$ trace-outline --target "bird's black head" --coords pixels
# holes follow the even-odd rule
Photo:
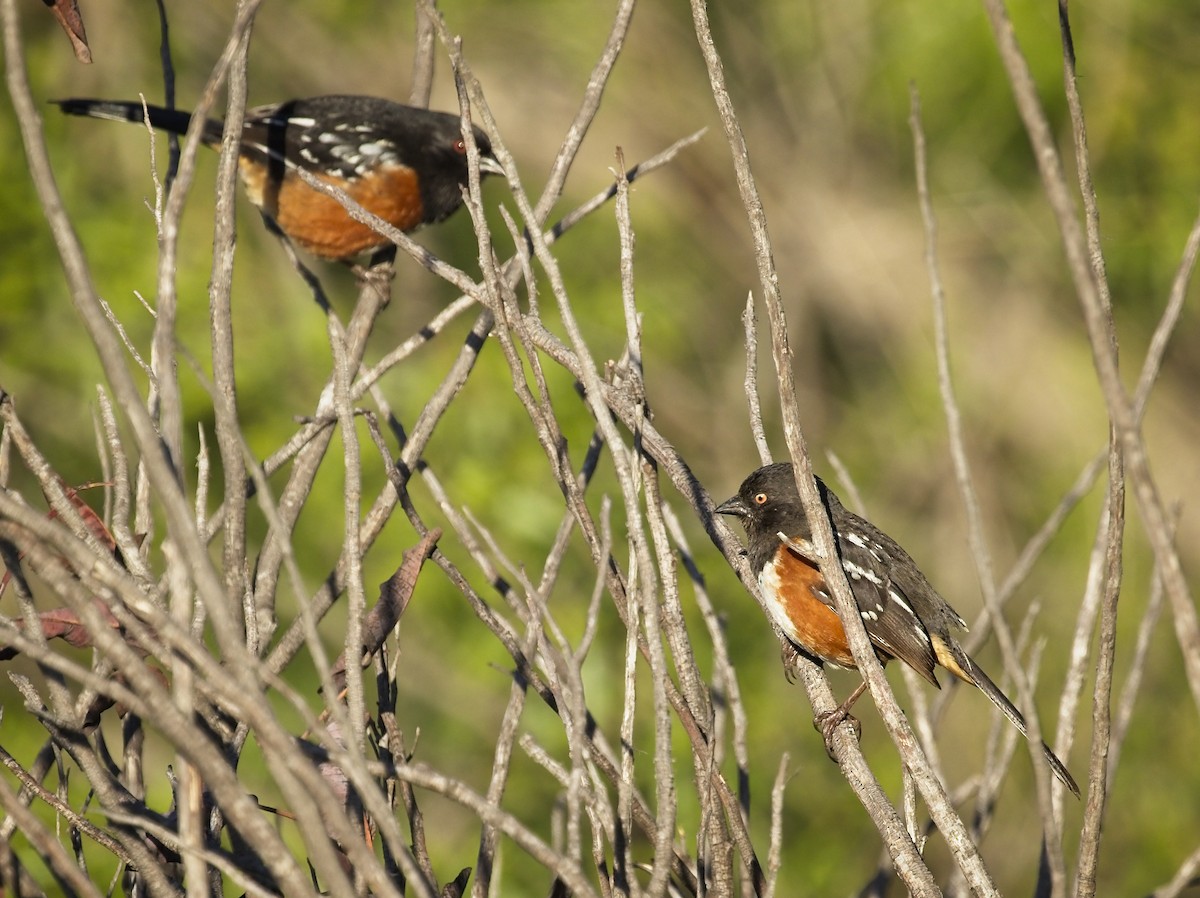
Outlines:
[[[780,534],[787,538],[809,538],[810,530],[799,497],[794,478],[793,467],[791,463],[777,463],[757,469],[744,480],[736,494],[716,507],[717,513],[740,518],[747,535],[747,546],[750,562],[757,570],[768,562],[780,545]]]
[[[777,463],[757,469],[744,480],[736,495],[717,506],[715,512],[740,518],[750,537],[758,532],[773,533],[783,531],[790,536],[807,535],[807,527],[794,478],[792,463]]]
[[[422,123],[427,129],[427,136],[423,139],[426,152],[414,155],[413,167],[418,169],[427,222],[436,222],[446,217],[458,208],[462,200],[462,190],[468,184],[468,170],[467,147],[461,131],[461,119],[448,113],[429,113]],[[495,156],[490,139],[480,128],[473,126],[472,133],[479,152],[479,168],[481,178],[494,174],[505,174]]]

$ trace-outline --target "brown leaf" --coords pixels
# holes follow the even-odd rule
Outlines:
[[[356,799],[349,776],[337,763],[331,760],[325,747],[303,739],[297,739],[296,743],[299,748],[317,767],[320,774],[344,808],[349,807]],[[327,720],[326,729],[328,735],[337,746],[345,747],[340,727],[335,720]]]
[[[441,528],[432,528],[418,544],[404,552],[401,565],[389,579],[380,585],[380,598],[364,622],[364,649],[367,654],[375,654],[397,624],[412,596],[421,569],[425,561],[429,558],[442,534]]]
[[[73,488],[68,486],[60,480],[66,496],[80,515],[84,523],[100,543],[114,553],[116,549],[116,541],[111,532],[96,513],[78,494],[84,490],[100,486],[108,486],[108,483],[92,482]],[[58,517],[57,512],[52,508],[47,517],[52,520]]]
[[[411,599],[422,566],[432,553],[443,532],[440,528],[432,528],[419,543],[404,552],[401,566],[380,587],[380,597],[363,622],[363,649],[365,656],[369,657],[375,654],[395,627]],[[344,653],[337,659],[330,676],[340,693],[345,689],[345,658]]]
[[[102,545],[111,552],[124,567],[124,562],[118,549],[115,538],[99,516],[90,506],[79,497],[79,492],[98,486],[109,486],[107,482],[91,482],[75,488],[66,486],[60,479],[66,496],[79,513],[85,525]],[[11,572],[6,570],[0,580],[0,597],[4,593],[11,578]],[[58,512],[52,508],[47,513],[47,520],[54,520],[59,517]],[[137,545],[141,545],[144,535],[139,535],[136,539]],[[22,551],[17,554],[18,561],[26,554]],[[47,495],[47,502],[51,501]]]
[[[472,871],[472,867],[465,867],[459,873],[456,878],[442,887],[440,894],[440,898],[460,898],[464,893]]]
[[[57,608],[41,612],[37,616],[44,637],[48,640],[58,638],[77,648],[84,648],[93,646],[93,637],[77,613],[67,608]],[[93,600],[96,606],[103,616],[106,624],[113,629],[120,629],[119,622],[109,609],[107,605],[99,600]],[[0,646],[0,661],[9,660],[20,653],[14,646]],[[13,622],[24,630],[26,625],[23,618],[17,618]]]
[[[77,0],[43,0],[44,4],[50,8],[52,13],[59,22],[71,43],[77,60],[82,63],[87,64],[93,62],[82,18],[79,11]]]

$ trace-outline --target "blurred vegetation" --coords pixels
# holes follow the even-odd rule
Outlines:
[[[832,476],[824,451],[846,463],[874,519],[905,544],[968,619],[980,606],[959,497],[951,480],[932,346],[932,323],[907,119],[909,82],[921,91],[949,312],[952,362],[991,544],[1000,575],[1108,435],[1077,306],[1028,147],[979,6],[872,0],[714,4],[712,15],[768,214],[797,356],[801,408],[819,472]],[[645,4],[559,211],[607,186],[617,145],[631,163],[706,125],[710,134],[667,169],[637,183],[632,197],[648,385],[658,424],[713,494],[724,497],[757,462],[745,423],[740,309],[757,282],[744,218],[685,4]],[[1176,3],[1099,1],[1073,10],[1077,53],[1126,381],[1132,383],[1161,310],[1200,194],[1200,119],[1195,115],[1200,11]],[[809,726],[810,711],[800,691],[783,681],[771,631],[692,521],[686,525],[727,628],[750,714],[753,834],[765,844],[769,787],[783,750],[792,756],[783,859],[787,893],[844,894],[860,886],[877,860],[877,837]],[[6,106],[0,136],[0,168],[9,173],[0,201],[0,383],[68,483],[101,479],[92,433],[98,368],[71,305]],[[460,1],[444,5],[532,194],[539,188],[610,25],[609,4]],[[1102,894],[1143,894],[1167,879],[1200,835],[1198,724],[1183,680],[1169,620],[1161,620],[1105,833]],[[453,589],[427,574],[401,626],[400,643],[412,675],[399,715],[407,732],[421,731],[417,753],[484,789],[510,662]],[[329,352],[323,319],[248,203],[241,208],[234,300],[240,410],[253,452],[269,454],[315,406]],[[489,349],[425,455],[515,562],[542,557],[563,509],[498,353]],[[146,133],[134,127],[67,119],[45,110],[57,174],[101,290],[144,352],[152,324],[135,294],[154,300],[156,255]],[[251,103],[336,91],[407,97],[413,14],[407,4],[295,0],[263,6],[251,49]],[[50,17],[25,4],[31,74],[37,95],[162,99],[157,23],[149,6],[91,4],[84,9],[95,65],[78,66]],[[1182,504],[1178,540],[1187,570],[1197,569],[1198,389],[1200,347],[1194,303],[1186,307],[1145,425],[1162,495]],[[1042,715],[1053,714],[1100,502],[1092,495],[1064,528],[1012,609],[1013,620],[1040,601]],[[606,209],[568,235],[556,251],[594,352],[618,356],[624,343],[615,227]],[[179,267],[182,340],[207,370],[207,291],[215,156],[207,154],[189,203]],[[170,9],[180,106],[197,96],[226,37],[228,5],[190,4]],[[1010,11],[1065,150],[1069,150],[1055,5],[1021,0]],[[373,340],[380,353],[418,328],[454,296],[448,286],[402,259],[393,302]],[[1019,799],[1003,804],[983,852],[1004,891],[1030,892],[1038,860]],[[382,383],[405,423],[453,360],[467,326],[460,321]],[[340,520],[340,484],[327,475],[300,523],[296,548],[310,587],[324,576],[339,544],[324,537]],[[424,803],[436,867],[474,862],[471,815],[432,797]],[[956,701],[943,741],[949,775],[961,781],[980,760],[984,701]],[[610,609],[587,668],[593,712],[615,731],[621,708],[605,706],[606,682],[620,674],[624,633]],[[1118,677],[1148,594],[1152,566],[1135,525],[1128,546]],[[475,270],[470,221],[464,214],[418,238],[454,264]],[[518,813],[554,802],[555,784],[522,758],[506,800]],[[568,380],[553,371],[551,384],[577,460],[592,427]],[[369,558],[368,585],[383,580],[414,535],[397,520]],[[866,751],[890,791],[900,780],[882,725],[863,708]],[[184,372],[192,446],[199,426],[211,438],[208,402],[196,378]],[[575,606],[552,609],[565,628],[580,627],[592,583],[581,565]],[[520,851],[505,853],[507,894],[527,894]],[[329,267],[333,299],[348,313],[353,278]],[[1083,709],[1072,768],[1086,771],[1090,708]],[[453,88],[442,65],[432,106],[454,108]],[[530,707],[525,723],[552,746],[558,727],[535,728],[545,709]],[[323,626],[331,647],[341,643],[337,609]],[[489,206],[508,203],[503,184],[488,183]],[[1029,788],[1028,762],[1020,757],[1015,782]],[[833,683],[843,693],[857,681],[843,673]],[[693,632],[702,659],[707,645],[698,623]]]

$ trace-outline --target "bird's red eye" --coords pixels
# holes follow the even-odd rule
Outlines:
[[[465,143],[462,138],[458,138],[452,145],[452,149],[459,154],[465,155],[467,151]]]
[[[761,492],[756,494],[753,498],[754,503],[757,505],[763,505],[768,501],[768,496],[765,492]]]

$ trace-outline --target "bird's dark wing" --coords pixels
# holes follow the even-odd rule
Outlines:
[[[865,627],[873,643],[889,655],[904,661],[934,685],[939,685],[934,673],[936,658],[929,634],[915,608],[913,599],[905,593],[892,574],[897,565],[912,564],[910,557],[896,558],[892,546],[858,527],[844,529],[839,527],[836,533],[841,562],[855,598]]]

